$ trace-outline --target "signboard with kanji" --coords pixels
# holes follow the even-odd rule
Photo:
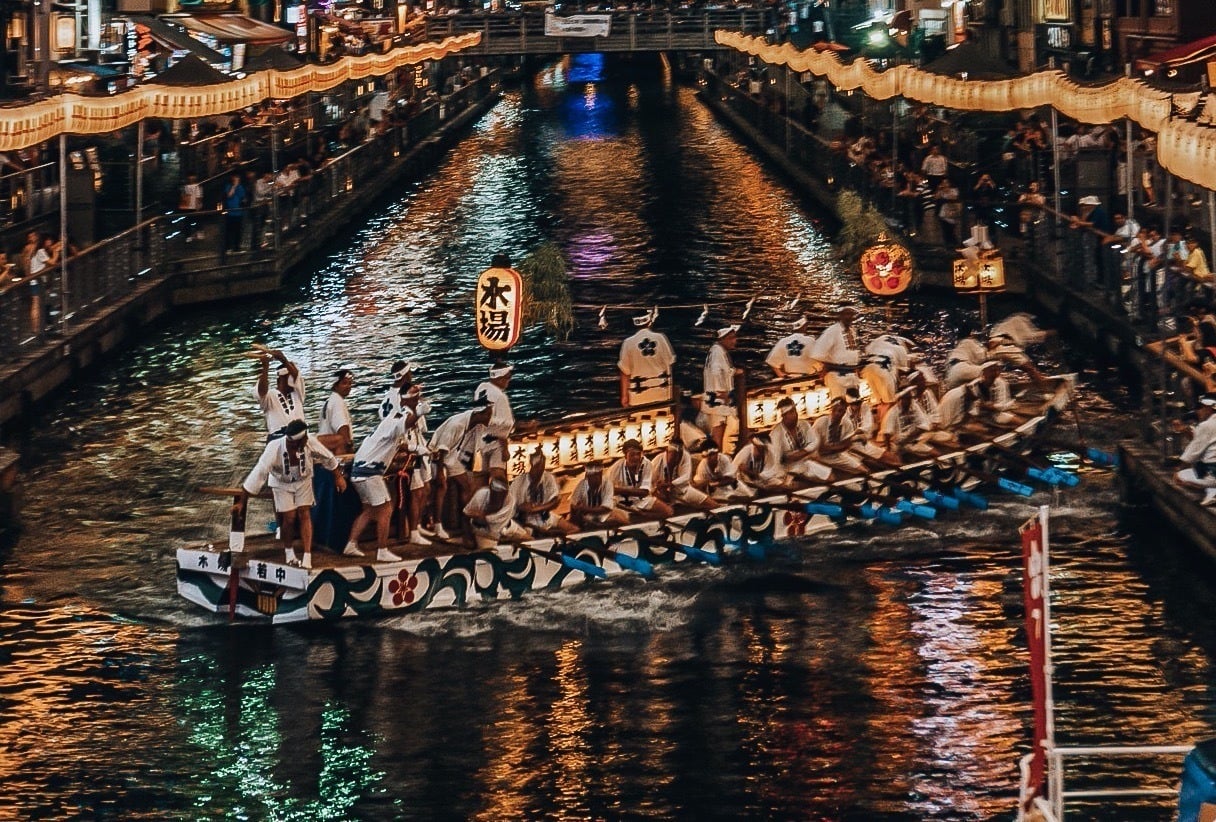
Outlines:
[[[481,273],[477,282],[475,294],[475,319],[478,341],[487,350],[496,352],[508,350],[518,341],[522,328],[523,299],[521,274],[513,268],[491,267]]]

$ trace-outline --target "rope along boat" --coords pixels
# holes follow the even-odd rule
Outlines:
[[[1071,400],[1076,379],[1071,375],[1052,378],[1050,390],[1027,388],[1020,392],[1017,410],[1029,420],[1009,427],[996,427],[970,444],[896,467],[824,485],[805,484],[755,499],[620,527],[586,531],[562,538],[545,537],[477,551],[444,542],[425,547],[399,543],[390,546],[402,561],[383,563],[317,551],[312,569],[287,565],[271,534],[250,537],[241,553],[208,544],[177,549],[177,589],[182,597],[215,613],[280,623],[414,612],[430,608],[460,607],[477,600],[516,599],[529,592],[561,588],[628,574],[646,576],[689,563],[716,565],[741,557],[761,559],[775,542],[833,531],[844,523],[863,521],[893,527],[912,519],[932,519],[942,512],[988,507],[980,487],[1028,496],[1034,491],[1022,478],[1044,486],[1075,485],[1075,475],[1042,466],[1033,450]],[[572,475],[589,459],[620,456],[623,441],[640,438],[650,453],[665,447],[678,428],[669,406],[650,406],[604,415],[575,415],[509,443],[508,472],[514,475],[527,466],[527,454],[539,447],[553,470]],[[806,380],[768,384],[747,395],[744,424],[757,427],[774,423],[780,397],[794,398],[802,418],[826,413],[827,393],[819,384]]]

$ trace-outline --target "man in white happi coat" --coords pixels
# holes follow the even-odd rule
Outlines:
[[[901,451],[906,451],[917,456],[927,456],[933,454],[933,420],[931,412],[926,412],[923,406],[916,402],[914,387],[910,386],[897,393],[896,401],[886,408],[879,418],[875,444],[883,448],[892,462],[902,463]]]
[[[613,487],[617,507],[629,513],[644,517],[652,516],[663,519],[673,515],[673,509],[665,502],[657,498],[653,492],[651,463],[645,458],[642,443],[634,438],[622,444],[623,456],[609,468],[606,477]]]
[[[484,550],[492,549],[503,541],[516,541],[528,539],[532,536],[529,530],[515,522],[516,507],[505,480],[496,476],[490,480],[489,485],[478,489],[463,510],[466,535],[476,548]]]
[[[400,414],[408,414],[404,447],[409,457],[407,464],[401,469],[408,476],[409,502],[408,510],[410,525],[409,542],[420,545],[432,545],[428,537],[439,536],[439,532],[425,527],[431,494],[430,485],[433,476],[421,384],[413,383],[402,393]],[[429,409],[429,402],[424,406]]]
[[[257,495],[268,483],[273,494],[275,509],[279,519],[280,537],[287,564],[311,568],[312,562],[311,552],[313,533],[310,511],[315,500],[312,482],[315,461],[334,472],[335,487],[340,494],[347,486],[337,458],[308,432],[306,424],[301,420],[291,420],[284,428],[283,435],[270,440],[265,446],[261,456],[242,484],[240,498],[233,508],[243,516],[249,496]],[[300,536],[303,558],[298,557],[292,546],[297,530]]]
[[[1179,459],[1188,466],[1175,473],[1178,482],[1188,487],[1202,489],[1205,493],[1202,504],[1208,506],[1216,504],[1216,413],[1216,394],[1211,393],[1200,396],[1197,414],[1200,421],[1193,429],[1191,441],[1184,450]]]
[[[710,347],[703,371],[704,395],[702,409],[706,415],[711,437],[720,447],[724,449],[727,436],[738,429],[738,419],[735,402],[736,379],[742,375],[742,370],[734,366],[730,353],[737,346],[738,325],[729,325],[717,330],[717,339]]]
[[[852,451],[856,441],[857,432],[849,413],[849,407],[846,397],[835,397],[830,401],[828,413],[817,417],[811,427],[817,440],[816,459],[821,463],[846,474],[860,474],[863,470],[862,460]]]
[[[859,346],[853,323],[859,313],[857,306],[847,305],[838,309],[836,322],[826,328],[816,341],[812,351],[812,357],[821,363],[824,371],[824,381],[831,397],[843,396],[847,388],[859,386],[857,371],[860,360]]]
[[[748,439],[748,443],[741,448],[733,459],[733,465],[740,479],[750,486],[764,491],[787,488],[789,484],[789,477],[772,446],[770,433],[760,430],[750,430]]]
[[[267,440],[282,436],[286,425],[293,420],[304,421],[304,382],[296,365],[286,357],[281,350],[267,350],[260,360],[260,369],[254,392],[260,409],[264,415],[268,433]],[[269,364],[272,358],[279,362],[276,374],[276,383],[274,387],[269,386]]]
[[[965,428],[973,428],[980,394],[977,380],[949,389],[942,397],[933,418],[933,441],[944,445],[959,446],[958,433]]]
[[[632,319],[639,330],[622,342],[618,362],[618,369],[620,377],[620,400],[622,407],[628,407],[672,400],[674,396],[674,380],[673,367],[676,357],[669,340],[664,334],[653,329],[653,325],[658,316],[658,308],[654,309]]]
[[[379,414],[381,419],[398,413],[401,408],[401,398],[413,384],[413,374],[418,368],[418,364],[413,361],[398,360],[393,365],[390,372],[392,382],[386,392],[379,408]],[[430,400],[422,400],[421,413],[424,417],[430,410]]]
[[[1047,378],[1037,367],[1024,350],[1030,345],[1041,343],[1049,337],[1051,333],[1039,329],[1029,314],[1019,312],[1011,315],[993,326],[989,334],[987,349],[989,358],[998,360],[1023,370],[1035,381],[1040,383],[1047,382]]]
[[[537,535],[556,534],[570,534],[578,531],[577,527],[554,512],[560,502],[560,490],[556,478],[545,469],[546,457],[538,447],[529,454],[529,470],[515,478],[508,488],[515,504],[517,519]]]
[[[965,321],[959,324],[958,333],[958,344],[947,354],[945,385],[947,391],[977,378],[981,375],[983,363],[989,359],[987,346],[980,337],[978,331]]]
[[[513,372],[513,366],[500,362],[489,369],[489,379],[479,384],[474,393],[473,399],[489,401],[491,408],[491,417],[485,428],[485,435],[479,449],[482,456],[482,471],[506,479],[505,471],[508,439],[515,427],[515,419],[509,399],[505,392],[510,382]]]
[[[773,452],[786,472],[806,480],[822,482],[830,480],[832,476],[831,469],[815,459],[820,444],[810,422],[799,418],[797,408],[793,400],[786,397],[778,402],[779,421],[770,432]]]
[[[1001,374],[1003,368],[1001,362],[993,359],[981,364],[981,375],[975,382],[980,393],[980,400],[977,407],[979,417],[998,425],[1009,425],[1020,419],[1012,410],[1015,404],[1008,383]]]
[[[764,360],[779,379],[813,376],[820,372],[820,364],[811,355],[816,339],[804,332],[808,324],[808,319],[804,316],[792,325],[792,333],[777,341]]]
[[[440,424],[431,437],[430,448],[434,456],[433,473],[435,535],[441,539],[451,539],[443,525],[449,482],[454,482],[456,507],[461,508],[471,497],[476,487],[472,473],[474,457],[483,440],[485,428],[490,419],[492,406],[488,398],[472,402],[470,409],[453,415]]]
[[[711,441],[707,440],[701,444],[699,451],[701,458],[694,472],[693,486],[717,502],[727,502],[754,498],[756,491],[738,478],[738,472],[731,459],[722,454],[718,446]]]
[[[901,377],[907,372],[911,365],[911,356],[908,349],[908,341],[891,333],[878,336],[865,347],[865,363],[859,375],[870,387],[870,402],[874,404],[876,413],[881,413],[886,406],[894,402],[895,394],[899,391]]]
[[[353,450],[353,425],[347,401],[354,384],[353,372],[344,368],[335,372],[335,379],[331,387],[331,393],[321,405],[318,429],[318,438],[328,449],[337,454],[347,454]]]
[[[366,526],[373,521],[376,527],[377,561],[386,562],[396,561],[401,558],[388,550],[387,545],[392,513],[391,496],[385,475],[400,450],[407,445],[407,428],[417,421],[407,408],[381,420],[376,429],[363,441],[355,455],[351,470],[352,481],[362,503],[361,511],[354,521],[344,552],[348,556],[364,556],[358,545],[359,538]]]
[[[870,403],[862,400],[859,390],[849,389],[844,396],[848,407],[847,416],[853,424],[854,430],[853,454],[865,460],[878,463],[887,459],[887,451],[876,442],[878,416]],[[892,406],[893,402],[882,405],[883,411]]]
[[[584,465],[584,475],[570,495],[570,519],[582,528],[610,527],[628,524],[630,519],[629,513],[616,506],[616,499],[612,483],[605,476],[603,464],[594,460]]]
[[[692,485],[692,463],[691,456],[678,437],[673,437],[662,451],[651,460],[651,480],[655,495],[658,499],[671,505],[677,503],[697,508],[710,509],[715,505],[706,494]]]

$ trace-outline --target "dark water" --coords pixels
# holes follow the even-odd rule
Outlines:
[[[257,453],[260,425],[252,399],[253,368],[238,356],[255,340],[286,348],[313,379],[310,407],[323,399],[323,375],[342,364],[356,370],[355,424],[366,433],[392,359],[418,358],[439,419],[458,409],[486,368],[472,344],[468,309],[472,279],[498,249],[521,255],[549,239],[570,258],[580,328],[563,344],[532,330],[518,350],[517,413],[547,417],[613,401],[615,350],[631,328],[625,303],[691,306],[664,312],[660,323],[676,341],[687,383],[694,384],[713,326],[737,319],[747,298],[758,297],[741,358],[758,377],[761,352],[797,314],[778,307],[800,291],[813,314],[858,293],[833,260],[816,218],[726,134],[687,91],[664,84],[657,69],[571,84],[561,66],[498,105],[430,178],[382,206],[287,296],[177,317],[52,405],[18,444],[28,460],[26,529],[0,565],[0,817],[148,819],[709,818],[975,820],[1012,817],[1019,757],[1028,750],[1030,726],[1015,528],[1034,508],[1004,498],[989,515],[888,532],[857,530],[800,544],[766,564],[695,570],[445,613],[307,628],[228,627],[175,597],[173,549],[223,530],[223,507],[189,492],[197,485],[237,480]],[[1216,603],[1208,572],[1148,523],[1136,530],[1120,519],[1112,478],[1094,473],[1056,509],[1055,591],[1058,735],[1063,744],[1174,744],[1208,738],[1216,727]],[[900,326],[942,347],[955,308],[919,298],[894,312]],[[1130,418],[1114,403],[1087,399],[1083,419],[1090,438],[1109,443]],[[1169,800],[1111,809],[1080,806],[1070,819],[1169,819]],[[1148,773],[1169,784],[1178,763],[1106,766],[1103,780]],[[608,331],[596,328],[599,306],[607,306]],[[1087,374],[1088,384],[1111,389],[1103,374]],[[707,324],[694,327],[703,303],[711,303]]]

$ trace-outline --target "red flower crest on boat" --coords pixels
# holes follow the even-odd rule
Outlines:
[[[415,598],[415,592],[418,586],[418,577],[406,569],[402,569],[394,580],[390,581],[388,587],[394,605],[411,604]]]
[[[805,535],[806,525],[809,519],[808,515],[802,512],[794,511],[787,511],[784,515],[784,523],[786,526],[787,534],[791,536]]]

